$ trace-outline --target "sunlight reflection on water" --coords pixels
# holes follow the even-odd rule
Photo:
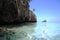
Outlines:
[[[16,40],[60,40],[60,23],[51,23],[47,22],[45,27],[45,24],[41,22],[36,22],[38,23],[29,23],[28,25],[28,23],[24,25],[22,25],[21,27],[13,28],[10,29],[14,29],[16,33],[16,38],[17,36]]]

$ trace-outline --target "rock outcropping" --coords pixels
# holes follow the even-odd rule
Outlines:
[[[12,22],[16,19],[18,14],[18,10],[16,5],[16,1],[14,0],[0,0],[0,23],[8,22],[8,23]]]
[[[31,12],[30,14],[29,11],[30,13],[29,8],[29,0],[0,0],[0,24],[4,24],[9,23],[20,22],[18,23],[23,22],[28,21],[26,22],[31,21],[36,21],[35,15]]]
[[[33,12],[34,11],[29,10],[29,22],[36,22],[37,21],[36,16]]]

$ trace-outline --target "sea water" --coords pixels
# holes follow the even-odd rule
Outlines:
[[[58,22],[45,22],[47,23],[41,22],[40,21],[36,23],[25,23],[21,25],[11,28],[9,28],[9,30],[13,30],[15,32],[15,36],[10,40],[14,40],[12,39],[17,40],[60,40],[60,23]],[[15,37],[15,38],[14,39],[14,37]]]

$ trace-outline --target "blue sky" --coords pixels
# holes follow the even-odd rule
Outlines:
[[[36,14],[38,22],[39,21],[46,19],[49,21],[54,21],[58,22],[56,21],[60,22],[60,0],[32,0],[30,3],[30,7],[31,11],[33,9],[35,9],[34,13]]]

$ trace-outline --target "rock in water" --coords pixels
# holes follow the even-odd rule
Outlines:
[[[29,21],[36,21],[35,15],[34,15],[32,11],[31,12],[30,14],[29,11],[29,1],[27,0],[0,0],[0,24],[4,24],[8,23],[6,24],[11,23],[20,22],[18,23]]]
[[[29,5],[28,1],[24,0],[0,0],[0,23],[4,24],[5,23],[12,23],[18,21],[16,22],[20,22],[24,21],[24,20],[25,14],[24,16],[25,12],[25,11],[29,9]],[[28,15],[28,14],[27,13],[27,15]]]

